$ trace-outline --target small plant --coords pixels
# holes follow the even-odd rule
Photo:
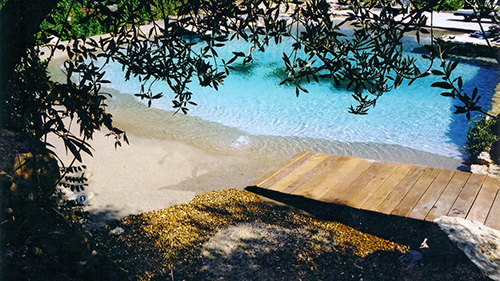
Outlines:
[[[71,191],[75,191],[79,192],[83,190],[87,186],[88,186],[87,182],[88,180],[85,176],[86,165],[76,166],[64,167],[60,168],[61,172],[63,175],[62,180],[58,183],[63,187],[71,189]]]
[[[59,181],[57,190],[53,197],[54,201],[54,206],[69,222],[85,223],[89,218],[89,213],[82,208],[88,203],[89,197],[83,191],[88,184],[88,179],[86,176],[86,168],[85,164],[80,166],[72,166],[60,168],[62,175],[60,182]]]
[[[488,151],[492,146],[499,138],[495,133],[496,123],[497,125],[497,119],[488,119],[481,115],[481,119],[468,122],[471,124],[473,124],[467,132],[466,148],[469,154],[471,161],[476,161],[480,153],[484,151]]]

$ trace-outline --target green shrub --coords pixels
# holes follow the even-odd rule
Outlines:
[[[496,123],[497,125],[497,119],[487,119],[483,116],[481,119],[472,121],[470,122],[474,125],[467,131],[467,137],[466,148],[469,154],[471,161],[475,161],[481,152],[489,150],[492,146],[499,138],[495,133]]]
[[[443,1],[439,1],[437,5],[433,8],[435,8],[441,11],[454,11],[463,8],[465,4],[465,0],[447,0]],[[413,5],[418,8],[429,4],[429,1],[425,0],[416,0],[411,2]]]
[[[95,4],[91,1],[83,0],[79,1],[63,0],[57,4],[57,7],[41,25],[42,30],[50,30],[54,31],[52,35],[56,35],[64,41],[82,37],[86,37],[113,32],[113,26],[105,26],[99,17],[107,17],[95,10]],[[146,24],[150,19],[158,20],[164,15],[174,15],[178,6],[181,5],[181,1],[169,1],[161,4],[157,0],[150,7],[154,17],[152,18],[144,11],[140,12],[142,21],[137,24]],[[138,8],[140,1],[128,1],[132,4],[129,7],[124,1],[116,7],[120,7],[124,6],[133,10]],[[6,1],[0,0],[0,7]],[[64,31],[62,23],[67,22]],[[160,10],[164,8],[164,13]]]

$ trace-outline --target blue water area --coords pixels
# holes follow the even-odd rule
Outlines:
[[[467,124],[466,116],[453,114],[455,100],[440,96],[441,90],[429,86],[438,78],[432,77],[418,80],[410,86],[404,85],[398,89],[383,95],[367,115],[361,116],[348,113],[348,107],[355,103],[351,92],[343,88],[338,88],[328,81],[304,85],[310,93],[302,93],[297,99],[294,86],[279,85],[283,78],[284,67],[281,59],[283,52],[290,52],[289,44],[284,44],[267,48],[265,53],[254,52],[255,62],[245,65],[235,63],[236,70],[232,72],[218,91],[208,88],[202,88],[194,83],[189,87],[194,94],[192,100],[199,105],[192,107],[189,114],[203,119],[239,129],[247,134],[254,135],[291,136],[350,142],[359,142],[393,144],[404,146],[449,157],[458,158],[464,157],[464,153],[460,148],[465,144]],[[497,67],[476,65],[461,63],[453,74],[464,78],[465,89],[470,92],[475,86],[479,87],[479,93],[482,97],[482,105],[488,109],[492,93],[499,79],[499,71]],[[134,94],[140,90],[140,83],[136,80],[124,81],[121,66],[117,64],[112,64],[107,67],[107,78],[113,82],[111,87],[123,93]],[[168,111],[172,111],[172,95],[165,83],[156,83],[153,92],[163,92],[166,97],[153,103],[153,106]],[[248,51],[250,44],[236,40],[218,52],[220,56],[227,59],[231,57],[233,51]]]

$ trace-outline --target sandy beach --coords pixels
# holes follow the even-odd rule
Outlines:
[[[93,148],[93,156],[83,155],[83,161],[74,165],[86,165],[89,178],[89,185],[84,192],[91,196],[87,209],[91,213],[92,225],[100,226],[113,219],[117,219],[132,214],[165,208],[175,205],[188,202],[197,195],[211,191],[229,188],[243,189],[270,170],[293,155],[294,151],[284,155],[269,154],[265,151],[257,152],[250,147],[242,148],[236,140],[242,133],[231,129],[226,142],[220,143],[221,126],[180,114],[176,115],[152,108],[148,108],[131,97],[114,93],[109,102],[109,112],[113,114],[115,125],[127,133],[130,144],[122,142],[122,146],[115,149],[113,137],[106,137],[107,131],[103,130],[95,133],[93,140],[88,141]],[[56,152],[68,166],[72,159],[66,152],[61,142],[52,138],[57,147]],[[190,131],[190,127],[197,131],[196,127],[206,130],[198,135],[194,132]]]
[[[248,135],[241,131],[188,115],[176,114],[153,108],[148,108],[131,96],[113,92],[113,97],[108,101],[109,111],[114,117],[115,126],[127,132],[130,143],[114,149],[114,139],[106,136],[107,131],[98,131],[89,143],[94,147],[93,156],[84,155],[82,164],[86,165],[89,176],[89,185],[84,192],[93,195],[87,208],[91,214],[93,226],[100,226],[112,220],[132,214],[165,208],[178,204],[189,202],[194,196],[210,191],[231,188],[243,189],[299,152],[305,150],[361,157],[387,161],[394,161],[456,169],[461,165],[462,160],[449,158],[398,146],[368,143],[344,143],[309,139]],[[68,164],[71,160],[60,143],[57,150],[59,156]]]
[[[114,139],[105,137],[105,132],[97,132],[94,138],[90,143],[94,149],[92,157],[85,155],[82,164],[86,165],[89,178],[89,187],[83,191],[91,196],[90,203],[87,208],[92,214],[92,224],[98,226],[111,220],[120,218],[131,214],[165,208],[170,206],[187,202],[202,193],[219,189],[232,188],[238,188],[242,189],[269,170],[274,163],[267,165],[256,159],[242,155],[207,152],[193,145],[173,140],[149,138],[128,133],[130,145],[124,144],[115,151],[114,144]],[[65,156],[64,150],[58,146],[58,154]],[[128,127],[119,127],[126,130]],[[69,161],[69,157],[64,157]]]

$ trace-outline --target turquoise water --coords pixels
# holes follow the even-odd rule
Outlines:
[[[192,100],[199,105],[192,107],[189,114],[206,120],[241,130],[244,134],[233,143],[237,146],[246,146],[252,141],[247,135],[287,136],[353,143],[371,143],[397,145],[453,158],[464,158],[461,148],[465,143],[465,133],[468,126],[464,116],[454,115],[453,100],[439,95],[440,90],[428,86],[434,81],[432,77],[420,80],[409,86],[405,86],[384,95],[366,116],[348,114],[348,106],[355,104],[350,91],[337,88],[328,82],[312,83],[305,86],[310,93],[303,93],[297,98],[293,87],[285,85],[281,86],[283,64],[281,60],[282,54],[285,50],[284,45],[267,48],[265,53],[254,52],[255,61],[247,66],[238,65],[238,71],[233,71],[217,91],[192,84],[190,88],[194,94]],[[471,90],[475,85],[479,87],[484,106],[489,109],[489,102],[500,73],[496,67],[483,67],[462,63],[453,74],[463,76],[466,89]],[[138,92],[140,85],[137,80],[124,81],[120,65],[112,64],[107,67],[107,79],[112,81],[110,87],[122,93],[132,95]],[[167,86],[159,83],[153,88],[153,92],[163,92],[166,97],[153,103],[154,107],[167,111],[172,111],[171,95]],[[232,42],[229,48],[219,51],[222,58],[230,58],[233,51],[246,51],[249,47],[248,43],[240,42]]]

